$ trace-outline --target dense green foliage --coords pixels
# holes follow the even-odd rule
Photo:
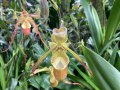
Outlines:
[[[0,90],[59,90],[120,90],[120,46],[119,48],[120,40],[120,29],[119,25],[120,21],[120,0],[47,0],[48,4],[44,3],[43,5],[41,2],[43,0],[0,0]],[[25,10],[31,14],[36,13],[40,14],[40,18],[34,20],[39,29],[41,35],[43,39],[47,45],[51,40],[51,36],[53,28],[59,28],[65,26],[68,30],[68,43],[70,43],[69,47],[81,57],[86,64],[92,70],[93,76],[84,68],[80,62],[76,61],[76,60],[68,51],[67,54],[70,58],[70,62],[68,70],[68,74],[66,80],[72,83],[67,85],[65,82],[61,81],[57,87],[53,88],[50,83],[49,78],[50,80],[50,75],[45,72],[41,72],[35,75],[30,76],[32,69],[33,64],[48,50],[41,41],[39,37],[35,33],[34,27],[31,27],[31,32],[29,36],[24,36],[22,30],[20,26],[18,28],[18,32],[15,37],[13,42],[9,49],[5,52],[1,52],[6,49],[7,49],[15,28],[16,23],[19,19],[20,15],[23,10]],[[51,65],[50,61],[51,57],[50,53],[41,64],[40,64],[38,68],[48,67]],[[96,5],[101,5],[100,8],[97,8]]]

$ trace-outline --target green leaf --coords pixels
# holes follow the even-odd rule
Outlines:
[[[2,28],[6,30],[8,36],[10,36],[10,31],[9,33],[8,27],[4,21],[0,20],[0,28]]]
[[[3,90],[7,89],[6,88],[6,84],[5,75],[3,68],[0,67],[0,82],[2,89]]]
[[[59,9],[57,4],[54,0],[50,0],[50,2],[53,7],[57,12],[58,10]]]
[[[5,64],[3,60],[1,54],[0,57],[0,65],[2,68],[6,65]]]
[[[118,44],[116,44],[112,52],[112,54],[110,58],[110,61],[109,61],[113,66],[115,64],[115,60],[118,48]]]
[[[72,14],[70,14],[70,17],[72,22],[77,29],[78,29],[78,23],[74,15]]]
[[[18,79],[12,78],[11,87],[10,88],[11,90],[15,90],[16,87],[18,82]]]
[[[25,66],[25,71],[28,72],[31,64],[31,58],[29,58]]]
[[[89,49],[84,46],[81,48],[83,48],[83,52],[85,56],[87,63],[88,61],[89,66],[91,69],[93,73],[94,74],[93,79],[96,84],[101,90],[119,90],[120,86],[120,79],[119,81],[120,76],[120,72],[108,62],[106,60],[96,53]]]
[[[87,82],[88,83],[96,90],[100,90],[99,89],[93,82],[90,78],[91,77],[89,77],[81,71],[71,59],[70,60],[71,62],[80,75],[84,78]]]
[[[115,66],[120,72],[120,50],[117,51],[118,55],[118,60],[116,62]]]
[[[24,81],[22,81],[22,80],[18,82],[18,84],[15,88],[14,90],[29,90],[28,87],[27,83],[28,85],[27,80],[24,76]],[[11,90],[13,90],[12,88]]]
[[[89,90],[93,90],[93,89],[87,82],[80,78],[74,75],[67,74],[69,75],[67,75],[73,82],[77,82],[81,84],[82,88],[86,88],[85,87],[89,89]]]
[[[49,75],[45,74],[44,74],[40,76],[35,76],[30,79],[30,85],[31,85],[36,88],[39,89],[42,87],[44,90],[49,90],[51,86],[49,80]]]
[[[35,55],[38,59],[41,55],[42,57],[42,54],[46,53],[45,52],[37,42],[36,44],[32,45],[33,49],[34,53],[35,51]]]
[[[120,21],[120,0],[115,0],[114,5],[113,6],[109,17],[107,26],[105,36],[105,44],[112,38],[116,31]]]
[[[103,35],[101,27],[99,17],[98,19],[98,15],[94,7],[90,6],[89,2],[87,1],[89,0],[80,0],[80,2],[83,7],[86,17],[88,21],[88,26],[89,24],[90,31],[92,35],[93,41],[94,41],[96,50],[99,52],[102,48],[101,46],[103,42]]]
[[[58,86],[54,89],[51,90],[83,90],[80,86],[76,85],[64,84],[66,83],[60,82]]]

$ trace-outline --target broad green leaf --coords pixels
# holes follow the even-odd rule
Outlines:
[[[115,33],[119,24],[120,20],[120,0],[115,0],[114,5],[113,6],[109,17],[107,26],[105,36],[105,44],[110,41],[108,40],[112,40],[111,39]]]
[[[106,60],[96,53],[89,49],[84,46],[81,48],[83,48],[83,52],[85,56],[87,63],[88,61],[89,66],[91,69],[94,75],[93,78],[94,81],[101,90],[119,90],[120,86],[120,79],[119,81],[120,76],[120,72],[108,62]]]
[[[101,46],[103,42],[103,35],[100,23],[97,13],[94,7],[92,7],[88,1],[89,0],[80,0],[81,5],[82,5],[87,19],[91,34],[92,34],[92,37],[95,44],[96,50],[99,52],[100,51],[102,47]]]
[[[43,90],[49,90],[51,86],[49,80],[49,75],[45,74],[44,74],[40,76],[35,76],[30,79],[29,82],[30,80],[30,85],[31,85],[39,90],[40,90],[42,86]]]
[[[15,90],[16,87],[18,82],[18,79],[12,78],[11,87],[10,88],[11,90]]]
[[[34,53],[35,51],[35,56],[38,58],[43,54],[46,52],[40,47],[41,46],[37,43],[33,45],[32,45]]]

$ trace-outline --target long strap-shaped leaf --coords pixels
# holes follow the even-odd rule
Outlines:
[[[89,4],[91,3],[87,2],[90,0],[80,0],[81,5],[82,5],[87,19],[91,34],[92,34],[93,40],[97,51],[99,52],[102,48],[101,46],[103,42],[103,35],[100,22],[96,11],[94,8],[95,7],[91,7],[93,6]]]
[[[3,90],[5,90],[6,89],[6,85],[5,74],[4,70],[1,66],[0,68],[0,81],[2,89]]]
[[[95,82],[101,90],[119,90],[120,88],[120,72],[115,68],[108,62],[106,60],[96,53],[89,49],[84,46],[81,48],[83,48],[83,52],[85,56],[87,63],[88,61],[89,66],[91,69],[94,75],[93,79],[94,79]]]
[[[116,31],[120,21],[120,0],[115,0],[114,4],[111,11],[108,21],[107,27],[106,30],[105,39],[105,43],[106,43],[112,38]]]

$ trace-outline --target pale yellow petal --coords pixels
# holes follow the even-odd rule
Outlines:
[[[21,26],[22,26],[23,29],[30,28],[31,28],[31,24],[29,22],[25,21],[24,21]]]

